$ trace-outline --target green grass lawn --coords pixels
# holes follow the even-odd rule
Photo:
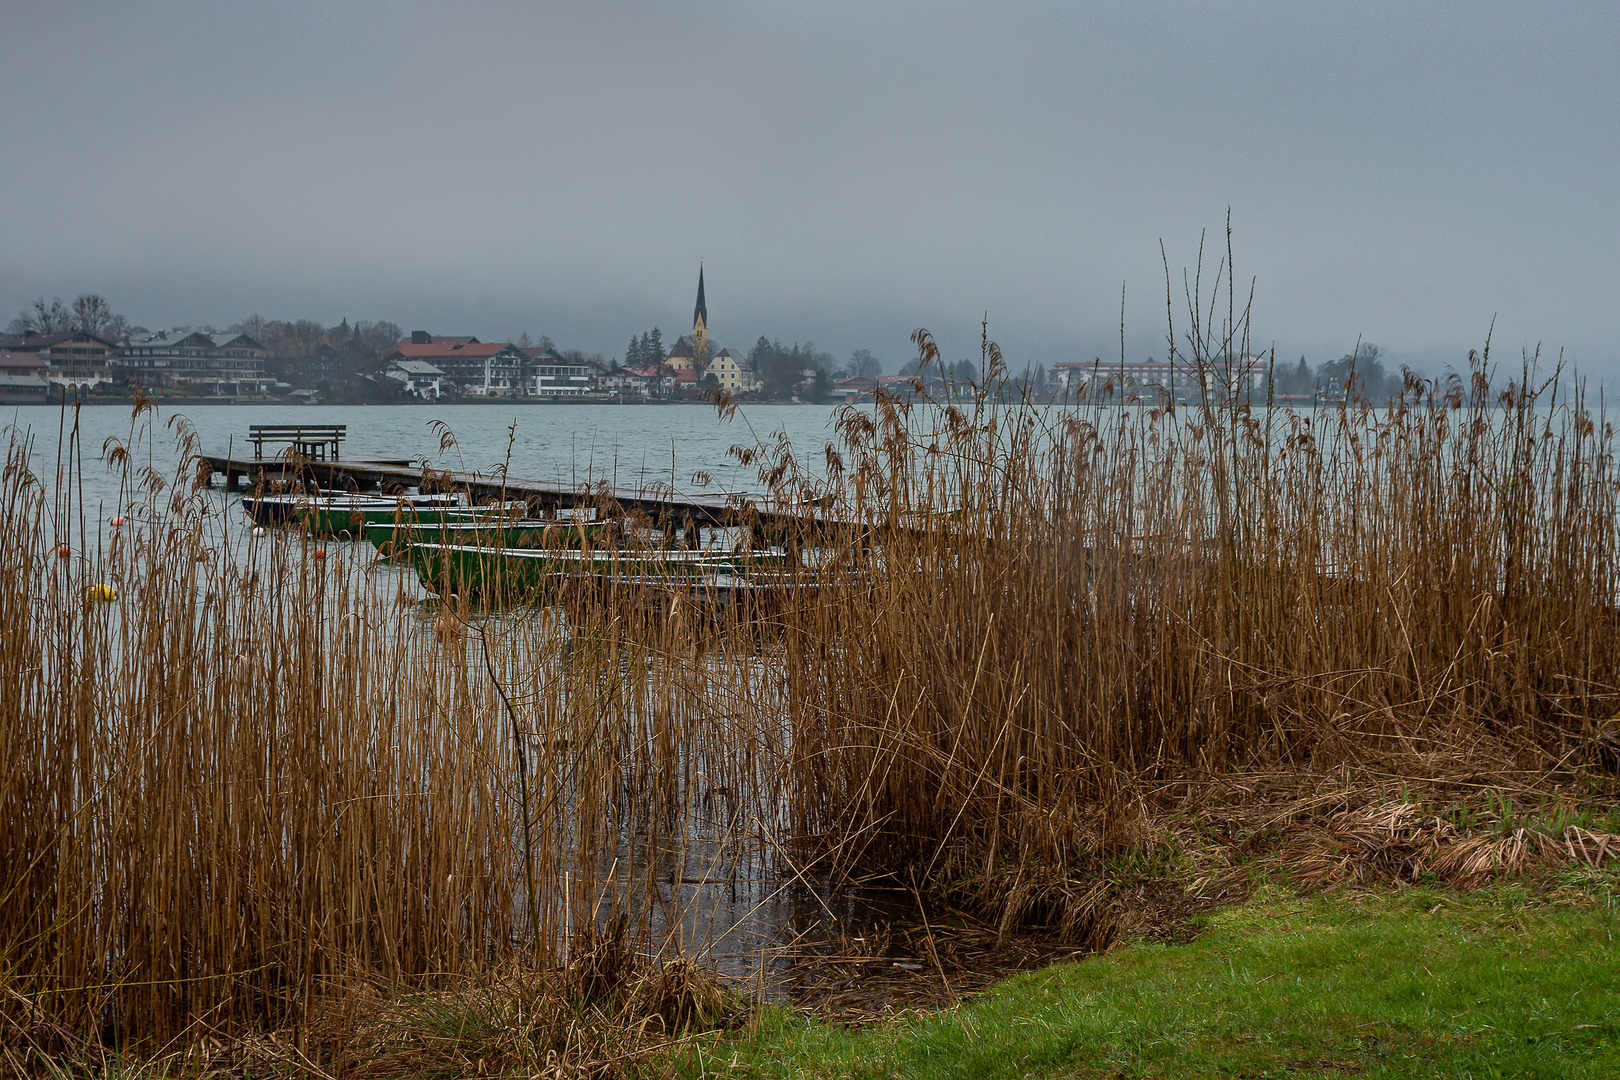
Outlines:
[[[1308,1077],[1312,1076],[1620,1078],[1620,876],[1588,873],[1541,894],[1516,886],[1466,893],[1415,888],[1377,895],[1305,898],[1280,890],[1262,890],[1250,903],[1212,916],[1205,934],[1185,945],[1136,944],[1081,963],[1064,964],[1014,978],[953,1010],[853,1030],[776,1010],[765,1013],[752,1032],[734,1034],[682,1063],[693,1074],[855,1077]]]

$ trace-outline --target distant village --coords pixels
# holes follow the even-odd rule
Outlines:
[[[622,359],[560,350],[549,340],[487,341],[473,335],[440,335],[423,329],[407,333],[391,322],[343,324],[328,329],[310,321],[278,322],[254,316],[225,330],[185,327],[156,331],[126,325],[97,294],[81,295],[72,306],[38,300],[0,335],[0,403],[25,403],[76,395],[82,399],[128,395],[138,388],[162,397],[337,403],[476,401],[503,398],[606,400],[700,400],[716,389],[737,397],[819,400],[868,394],[884,383],[912,385],[909,378],[885,375],[868,350],[858,350],[844,366],[809,342],[786,347],[761,336],[746,353],[713,340],[709,333],[705,285],[700,269],[692,329],[667,348],[657,327],[632,339]]]
[[[164,399],[321,404],[368,404],[495,400],[662,401],[703,400],[719,390],[733,397],[785,401],[862,401],[881,391],[907,397],[919,388],[915,361],[888,375],[869,350],[858,350],[843,363],[807,342],[786,346],[761,335],[746,353],[712,339],[701,267],[691,330],[666,348],[658,327],[631,338],[622,358],[559,349],[549,340],[486,341],[472,335],[441,335],[381,321],[324,327],[310,320],[287,322],[252,316],[226,329],[179,327],[158,331],[129,325],[97,294],[82,294],[70,305],[38,299],[0,334],[0,405],[125,398],[140,390]],[[1311,368],[1302,356],[1296,365],[1279,365],[1266,357],[1246,355],[1229,364],[1197,371],[1181,361],[1076,361],[1029,367],[1003,389],[1033,398],[1196,399],[1202,394],[1294,404],[1342,397],[1347,384],[1372,400],[1401,390],[1401,375],[1384,372],[1377,346],[1361,345],[1357,353]],[[927,381],[977,381],[980,372],[964,359],[923,373]]]

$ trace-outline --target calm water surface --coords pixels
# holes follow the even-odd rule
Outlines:
[[[726,453],[732,445],[769,441],[781,430],[811,470],[819,472],[824,445],[834,437],[833,424],[837,406],[756,404],[721,423],[713,406],[701,403],[656,405],[506,404],[341,407],[197,405],[161,409],[145,443],[155,468],[171,477],[179,461],[172,422],[181,417],[195,427],[204,453],[252,455],[245,441],[250,424],[345,424],[342,457],[426,460],[435,467],[487,471],[510,457],[511,476],[543,481],[581,482],[605,479],[628,487],[661,480],[684,492],[757,492],[756,467],[742,468]],[[106,439],[130,440],[132,411],[123,405],[93,405],[79,411],[85,505],[116,506],[119,485],[100,460]],[[22,406],[0,411],[0,423],[34,436],[34,470],[47,482],[55,464],[63,413],[59,406]],[[457,444],[444,451],[433,421],[447,425]],[[714,483],[703,489],[692,477],[700,470],[710,473]]]

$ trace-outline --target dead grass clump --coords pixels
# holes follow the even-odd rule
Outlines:
[[[1516,825],[1510,815],[1485,823],[1483,833],[1470,834],[1455,822],[1410,802],[1393,802],[1381,806],[1336,814],[1323,825],[1309,830],[1279,859],[1282,866],[1306,888],[1319,889],[1331,885],[1411,884],[1429,878],[1465,889],[1534,872],[1569,867],[1599,868],[1608,860],[1620,860],[1620,835],[1593,831],[1577,825],[1536,820]]]
[[[710,1031],[730,1026],[752,1011],[752,1002],[719,981],[713,972],[684,957],[677,957],[661,964],[641,976],[629,989],[621,1015],[627,1021],[633,1021],[641,1034],[649,1029],[669,1033]]]
[[[1078,883],[1068,877],[1021,870],[1006,887],[997,906],[999,910],[998,938],[1004,941],[1014,933],[1035,931],[1053,934],[1059,942],[1087,952],[1104,952],[1117,936],[1119,920],[1115,903],[1105,882],[1097,879]]]
[[[466,985],[422,995],[399,995],[396,988],[380,987],[348,1015],[334,1019],[323,1060],[348,1063],[348,1074],[360,1078],[458,1076],[617,1077],[669,1057],[685,1039],[731,1026],[752,1007],[744,997],[722,986],[714,974],[681,957],[667,962],[648,961],[625,949],[609,963],[608,952],[618,946],[609,937],[561,972],[515,967],[503,973],[484,972]]]

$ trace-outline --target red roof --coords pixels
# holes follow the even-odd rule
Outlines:
[[[499,342],[465,343],[465,339],[437,339],[429,344],[416,344],[406,341],[396,346],[394,353],[405,359],[429,360],[439,358],[475,357],[480,358],[491,356],[509,347],[509,343]]]
[[[465,345],[477,340],[475,336],[470,335],[464,336],[450,336],[430,335],[431,341],[438,344]],[[407,337],[398,342],[398,346],[404,346],[412,343],[413,338]]]
[[[697,376],[695,370],[689,369],[676,369],[673,373],[675,380],[679,383],[697,383]]]

